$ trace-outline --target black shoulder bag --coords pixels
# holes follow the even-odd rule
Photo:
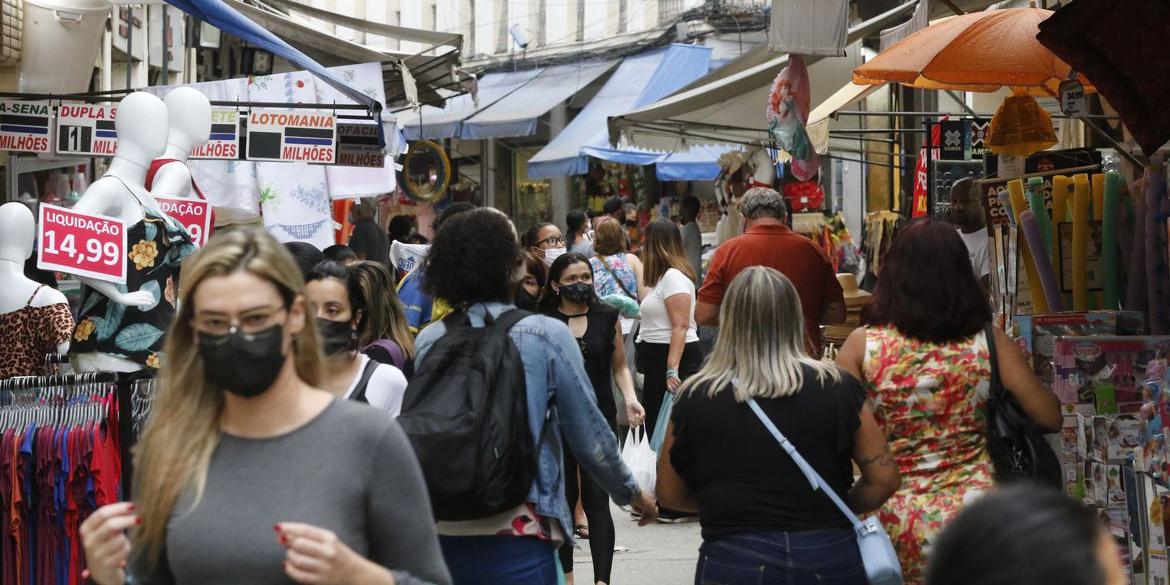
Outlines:
[[[1041,432],[1033,423],[1014,397],[1002,384],[999,373],[994,328],[990,323],[985,330],[990,357],[991,381],[987,406],[988,431],[987,436],[989,454],[994,464],[996,479],[1000,483],[1025,482],[1060,489],[1063,483],[1060,463],[1054,451]]]

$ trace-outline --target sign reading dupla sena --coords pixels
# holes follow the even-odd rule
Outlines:
[[[309,112],[290,112],[266,110],[254,110],[249,113],[247,133],[247,159],[261,161],[303,162],[322,164],[335,164],[337,152],[337,138],[336,117],[332,114]]]
[[[37,267],[45,270],[63,272],[121,284],[126,283],[127,253],[126,227],[116,218],[79,212],[48,204],[40,204],[39,209],[38,258]]]
[[[88,104],[60,104],[57,115],[56,150],[57,154],[95,156],[114,156],[117,146],[117,134],[115,124],[117,106],[110,105]]]
[[[193,198],[155,196],[161,209],[168,215],[183,225],[190,235],[195,246],[202,247],[210,236],[212,227],[211,220],[211,206],[207,201]]]
[[[239,156],[239,114],[235,109],[213,108],[211,112],[211,128],[208,142],[193,149],[190,155],[191,159],[206,159],[237,160]]]
[[[45,153],[50,152],[51,109],[48,102],[0,101],[0,150]]]

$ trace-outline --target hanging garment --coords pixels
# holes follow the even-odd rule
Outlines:
[[[836,57],[844,56],[848,35],[849,0],[772,0],[771,23],[769,34],[769,47],[773,52]]]
[[[182,260],[196,250],[186,229],[172,219],[155,215],[143,208],[145,218],[127,229],[128,259],[125,284],[114,285],[122,292],[147,291],[154,295],[155,303],[146,308],[129,307],[113,301],[101,293],[87,286],[82,285],[79,311],[70,352],[77,354],[97,352],[121,357],[151,368],[158,368],[165,332],[175,317],[177,285]]]
[[[48,374],[45,355],[57,354],[57,347],[69,340],[74,324],[70,308],[67,302],[42,306],[33,306],[33,302],[45,286],[41,285],[37,288],[24,307],[5,314],[0,314],[0,339],[4,340],[0,347],[0,379],[22,376],[32,376]]]
[[[383,168],[371,168],[330,166],[326,167],[326,176],[329,194],[332,199],[376,196],[393,192],[396,187],[396,175],[393,157],[385,157]],[[331,68],[327,69],[338,77],[385,106],[385,90],[381,63],[367,63]],[[315,79],[315,85],[318,103],[353,103],[353,101],[339,92],[333,86]],[[392,142],[391,136],[387,135],[387,141]]]

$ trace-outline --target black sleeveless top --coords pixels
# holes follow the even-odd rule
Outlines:
[[[583,336],[576,338],[584,359],[585,369],[595,391],[599,408],[606,419],[613,425],[616,421],[616,405],[612,388],[612,357],[618,319],[618,311],[604,303],[596,302],[586,315],[587,327]],[[555,309],[548,315],[568,324],[569,317]]]

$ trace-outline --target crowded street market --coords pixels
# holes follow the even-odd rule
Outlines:
[[[246,584],[527,585],[1168,585],[1170,578],[1170,119],[1170,71],[1164,65],[1170,6],[1165,0],[14,0],[0,3],[0,585]]]

